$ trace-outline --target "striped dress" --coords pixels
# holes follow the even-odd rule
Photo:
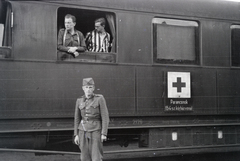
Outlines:
[[[110,42],[110,34],[106,32],[100,33],[99,33],[95,30],[92,31],[87,33],[86,38],[86,43],[87,49],[88,51],[97,52],[109,52]]]

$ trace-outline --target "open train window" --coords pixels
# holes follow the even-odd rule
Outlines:
[[[64,29],[64,21],[65,15],[70,14],[76,17],[76,24],[75,29],[79,31],[83,34],[86,43],[86,36],[87,34],[95,29],[95,20],[99,18],[104,18],[106,22],[105,26],[105,30],[109,35],[110,36],[109,47],[107,51],[98,52],[94,51],[79,52],[79,56],[75,57],[71,55],[66,52],[63,52],[58,50],[58,60],[64,61],[68,61],[89,62],[108,62],[112,63],[116,62],[116,50],[115,46],[116,42],[116,18],[114,13],[110,12],[100,11],[94,10],[82,9],[70,8],[60,7],[58,10],[58,17],[57,22],[58,22],[57,26],[57,30]]]
[[[171,64],[199,64],[199,44],[198,23],[194,21],[189,21],[172,19],[158,18],[153,18],[152,22],[153,26],[153,34],[154,60],[156,63]]]
[[[11,56],[12,36],[12,11],[10,3],[8,3],[4,1],[0,1],[0,58],[10,58]]]
[[[232,66],[238,66],[239,68],[240,64],[240,44],[239,46],[240,42],[240,25],[232,25],[231,28],[231,52]]]

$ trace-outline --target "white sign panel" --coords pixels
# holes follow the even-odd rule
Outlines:
[[[191,93],[190,76],[190,72],[168,72],[168,77],[167,75],[168,81],[168,98],[191,98]]]

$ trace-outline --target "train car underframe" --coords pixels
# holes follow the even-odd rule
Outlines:
[[[185,117],[177,116],[159,117],[161,116],[141,117],[117,117],[111,118],[108,139],[104,144],[104,151],[108,158],[111,158],[111,154],[120,155],[119,157],[133,158],[140,157],[146,157],[163,156],[185,154],[234,151],[240,151],[240,125],[238,117],[239,116],[187,116]],[[73,132],[72,127],[73,123],[72,119],[65,119],[58,120],[54,119],[36,120],[1,120],[1,124],[10,128],[3,127],[1,128],[0,141],[0,148],[17,149],[25,149],[51,151],[72,152],[80,152],[77,146],[73,144],[72,136]],[[29,128],[24,130],[23,126]],[[231,117],[231,121],[228,120]],[[11,128],[15,130],[10,130]]]

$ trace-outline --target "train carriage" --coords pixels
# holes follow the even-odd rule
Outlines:
[[[0,74],[0,137],[0,148],[9,148],[58,150],[66,140],[71,140],[73,129],[74,106],[77,98],[82,95],[81,86],[82,79],[86,77],[93,77],[96,83],[96,92],[105,95],[110,115],[110,120],[108,140],[104,145],[106,157],[110,158],[114,155],[121,158],[144,157],[197,153],[236,151],[240,151],[240,122],[239,118],[240,112],[240,79],[239,74],[240,58],[239,54],[240,28],[239,3],[231,1],[183,0],[151,0],[147,1],[137,0],[93,0],[23,1],[12,0],[0,2]],[[111,35],[111,48],[108,53],[88,52],[80,53],[79,57],[73,58],[57,50],[57,38],[59,29],[63,28],[64,16],[69,13],[77,17],[76,28],[85,34],[94,29],[94,20],[102,16],[107,20],[106,29]],[[79,151],[74,145],[68,145],[68,151]]]

